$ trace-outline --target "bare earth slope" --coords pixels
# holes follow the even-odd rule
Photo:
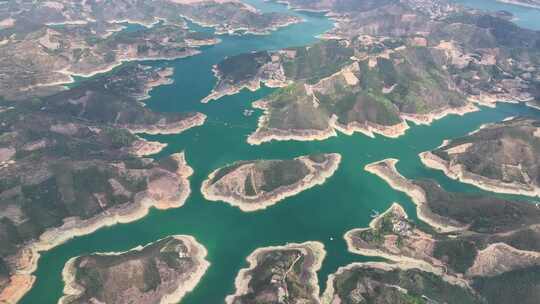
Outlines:
[[[316,273],[320,268],[326,252],[322,243],[316,242],[306,242],[299,244],[288,244],[284,246],[266,247],[255,250],[247,259],[250,267],[240,270],[235,282],[236,291],[234,295],[226,297],[226,304],[284,303],[282,302],[293,303],[319,304],[319,287]]]
[[[514,118],[497,123],[482,126],[480,129],[466,136],[449,141],[445,141],[440,147],[430,152],[425,152],[420,155],[423,163],[429,167],[442,170],[449,177],[472,184],[489,191],[536,196],[540,196],[540,122],[531,119],[521,118]]]

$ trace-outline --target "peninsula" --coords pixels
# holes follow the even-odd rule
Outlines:
[[[325,182],[327,178],[331,177],[338,168],[341,158],[336,152],[329,154],[315,154],[284,160],[266,160],[240,161],[216,170],[210,174],[208,178],[202,184],[201,191],[206,199],[213,201],[221,200],[241,209],[246,212],[264,209],[288,197]]]
[[[125,252],[117,253],[95,253],[70,259],[65,266],[62,274],[65,283],[64,296],[60,299],[59,304],[68,304],[98,302],[105,303],[122,303],[143,304],[150,303],[171,304],[178,303],[184,295],[194,289],[210,265],[205,259],[207,253],[205,248],[192,237],[183,235],[170,236],[145,246],[140,246]]]
[[[376,175],[381,178],[386,182],[394,189],[403,192],[408,195],[416,206],[418,217],[423,221],[429,224],[442,232],[451,232],[465,229],[463,224],[449,219],[434,212],[433,208],[430,206],[424,189],[402,176],[397,170],[395,164],[399,161],[396,159],[387,159],[366,165],[364,169],[369,172]]]
[[[540,159],[540,121],[518,117],[508,119],[498,123],[485,125],[476,131],[460,138],[445,141],[442,145],[435,150],[421,153],[420,158],[425,165],[431,168],[442,170],[447,176],[476,186],[485,190],[496,192],[540,197],[540,173],[538,166]]]
[[[37,172],[44,176],[27,175],[23,177],[35,181],[20,188],[14,187],[10,192],[3,192],[2,207],[7,217],[3,217],[0,227],[3,234],[0,260],[4,266],[1,275],[6,278],[1,287],[0,300],[11,303],[17,301],[32,285],[34,278],[31,274],[36,268],[39,252],[48,250],[74,237],[91,233],[103,227],[132,221],[142,218],[153,207],[161,209],[176,208],[182,206],[190,193],[188,178],[192,172],[185,162],[183,154],[174,154],[158,162],[147,160],[136,164],[137,160],[110,163],[96,160],[66,163],[55,161],[42,165]],[[24,199],[33,203],[34,208],[30,209],[20,203]],[[18,164],[16,168],[30,172],[24,164]],[[7,182],[14,182],[12,176],[8,176]],[[58,200],[61,194],[67,195],[64,199]]]
[[[299,244],[288,244],[284,246],[265,247],[255,250],[247,259],[250,267],[240,270],[235,282],[236,291],[234,295],[227,296],[226,304],[252,304],[264,302],[271,303],[281,303],[285,302],[294,303],[319,304],[319,286],[316,272],[320,269],[326,253],[323,244],[318,242],[306,242]]]
[[[446,281],[471,288],[490,303],[508,303],[510,295],[523,294],[529,297],[538,292],[539,280],[533,275],[540,262],[540,249],[537,245],[540,238],[540,210],[535,205],[523,202],[506,200],[484,194],[470,194],[451,192],[445,190],[433,180],[409,180],[400,175],[394,168],[395,161],[385,160],[368,166],[369,171],[382,177],[393,188],[409,195],[417,206],[418,216],[426,223],[415,223],[409,219],[403,208],[398,204],[394,204],[371,222],[369,228],[359,228],[348,231],[344,237],[347,242],[349,251],[364,255],[381,257],[426,271],[442,277]],[[511,286],[506,286],[505,278],[516,276],[518,272],[531,280],[518,280]],[[500,299],[493,290],[500,287],[505,289],[505,293]]]
[[[359,228],[348,231],[344,236],[348,246],[349,251],[361,255],[381,257],[397,262],[413,265],[417,268],[440,275],[444,274],[446,264],[435,258],[433,253],[437,244],[432,235],[418,228],[408,217],[401,205],[393,203],[391,207],[372,221],[368,228]],[[447,280],[451,280],[464,285],[467,283],[455,277],[448,276]]]

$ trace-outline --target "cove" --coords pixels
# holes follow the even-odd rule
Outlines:
[[[207,122],[202,126],[177,135],[143,137],[168,143],[168,147],[155,157],[161,157],[184,150],[189,164],[195,172],[191,179],[192,194],[183,207],[165,211],[152,210],[144,219],[128,224],[117,225],[71,241],[41,255],[35,286],[21,302],[27,304],[56,303],[62,293],[63,285],[61,271],[66,261],[71,257],[94,252],[121,251],[174,234],[191,234],[208,249],[208,256],[211,266],[195,290],[183,299],[182,304],[223,304],[225,296],[234,292],[234,280],[239,269],[246,267],[245,259],[255,248],[283,244],[289,242],[322,241],[325,246],[327,256],[319,273],[319,283],[324,291],[327,275],[352,262],[371,261],[375,259],[348,253],[342,235],[348,230],[369,225],[371,210],[384,211],[394,202],[402,203],[412,219],[417,221],[414,204],[404,194],[394,191],[380,179],[362,170],[366,164],[390,157],[401,159],[397,167],[404,176],[411,178],[434,177],[442,186],[451,191],[482,192],[477,188],[448,179],[440,172],[427,169],[419,162],[418,153],[435,148],[445,139],[462,136],[486,123],[499,121],[510,116],[525,115],[540,119],[540,112],[521,105],[504,104],[460,117],[449,116],[428,126],[413,126],[405,136],[395,139],[381,137],[371,138],[358,134],[351,136],[342,135],[319,142],[273,142],[253,147],[246,143],[246,136],[255,130],[260,111],[249,117],[243,116],[243,110],[249,108],[252,102],[270,93],[272,89],[264,88],[256,92],[246,91],[203,105],[198,101],[209,93],[215,81],[210,68],[225,57],[252,51],[305,45],[315,41],[315,37],[332,27],[332,21],[320,15],[291,12],[284,6],[256,0],[249,0],[251,4],[262,10],[294,13],[305,19],[304,23],[294,25],[265,36],[221,36],[222,43],[204,49],[201,55],[174,61],[157,61],[149,64],[175,67],[174,84],[155,88],[146,104],[154,110],[163,112],[200,111],[208,116]],[[245,213],[224,203],[205,201],[199,191],[201,183],[212,170],[234,161],[261,158],[289,158],[315,152],[336,152],[342,155],[342,162],[337,172],[324,185],[313,188],[259,212]],[[540,18],[536,18],[536,26],[540,29]]]

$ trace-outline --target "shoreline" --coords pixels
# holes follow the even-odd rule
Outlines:
[[[223,89],[217,90],[214,87],[211,91],[210,94],[203,98],[200,102],[205,104],[212,101],[216,101],[222,97],[235,95],[239,93],[244,89],[254,92],[261,88],[261,83],[264,80],[259,79],[255,79],[249,81],[246,83],[240,85],[232,86]],[[212,70],[214,77],[218,79],[217,82],[221,81],[221,75],[217,69],[217,65],[213,65]]]
[[[399,203],[394,202],[386,211],[382,213],[370,222],[368,228],[357,228],[346,231],[343,237],[347,245],[347,250],[352,253],[365,256],[380,257],[398,263],[403,263],[411,265],[415,268],[442,276],[445,275],[454,282],[463,286],[469,286],[467,281],[460,277],[447,274],[447,266],[441,263],[441,265],[436,265],[425,260],[397,253],[395,254],[388,251],[382,251],[386,248],[383,241],[382,249],[376,248],[361,248],[354,246],[354,234],[363,231],[377,229],[376,225],[381,221],[383,217],[390,213],[394,213],[396,212],[406,219],[408,219],[408,215]],[[433,257],[436,262],[438,260]]]
[[[68,85],[75,83],[75,77],[90,78],[102,74],[106,74],[123,65],[130,62],[157,61],[172,61],[197,55],[202,52],[197,48],[200,46],[209,46],[218,44],[222,41],[217,38],[204,40],[206,42],[186,46],[186,50],[184,54],[168,57],[134,57],[120,58],[118,61],[101,68],[96,69],[88,72],[79,72],[71,71],[72,65],[70,65],[60,70],[54,72],[67,77],[65,81],[59,80],[47,83],[40,83],[26,87],[21,91],[26,91],[42,87],[53,87],[57,86],[65,88]],[[146,96],[144,96],[139,100],[144,100]],[[164,84],[170,84],[169,82]]]
[[[37,270],[37,265],[41,252],[47,251],[64,243],[76,237],[90,234],[102,228],[124,223],[132,222],[140,219],[147,215],[151,208],[163,210],[171,208],[179,208],[184,204],[191,193],[189,178],[193,173],[192,168],[186,163],[185,159],[184,152],[170,155],[177,161],[179,167],[176,173],[179,179],[181,191],[174,202],[172,201],[157,200],[149,196],[148,190],[137,193],[133,202],[128,206],[123,205],[104,212],[92,218],[83,220],[73,217],[64,219],[62,226],[48,229],[40,235],[39,239],[32,241],[25,245],[14,255],[10,257],[15,263],[15,270],[11,277],[18,275],[23,275],[33,282],[24,288],[17,286],[13,286],[11,281],[0,294],[0,299],[6,298],[5,291],[11,288],[17,288],[20,292],[12,298],[5,300],[8,302],[17,303],[31,288],[35,280],[35,276],[31,275]]]
[[[396,263],[378,262],[354,262],[344,266],[339,267],[337,271],[329,275],[327,279],[326,288],[324,292],[321,297],[321,304],[331,304],[340,303],[333,301],[335,294],[334,284],[336,277],[342,274],[346,271],[353,270],[356,268],[372,268],[379,269],[385,271],[391,271],[397,269],[403,270],[418,269],[416,266],[405,262]],[[466,288],[470,290],[470,287],[468,285],[464,286],[459,283],[459,281],[455,281],[450,277],[446,275],[440,275],[440,278],[444,281],[450,284],[460,286]],[[420,269],[418,270],[430,273],[431,272]]]
[[[446,161],[429,151],[426,151],[419,154],[421,162],[427,167],[433,169],[442,171],[449,178],[460,181],[460,182],[472,185],[484,190],[497,193],[520,195],[532,197],[540,197],[540,187],[526,187],[526,185],[515,183],[506,183],[484,177],[467,171],[460,164],[452,165]],[[446,140],[443,145],[447,142]]]
[[[534,104],[533,105],[534,98],[527,96],[523,96],[507,94],[496,94],[482,93],[478,95],[471,95],[467,97],[467,100],[473,103],[478,105],[483,106],[490,108],[495,108],[498,103],[519,104],[525,105],[531,108],[540,109],[540,107]]]
[[[429,125],[435,121],[443,118],[449,115],[462,115],[481,110],[473,104],[468,104],[459,108],[450,108],[429,114],[419,115],[407,114],[399,112],[399,115],[402,121],[396,125],[386,126],[381,125],[367,121],[362,124],[355,121],[345,125],[338,122],[338,117],[334,114],[330,117],[327,130],[284,130],[272,128],[268,128],[267,125],[271,112],[267,101],[262,99],[252,103],[252,108],[263,110],[258,120],[258,124],[256,130],[250,134],[247,139],[248,144],[253,145],[257,145],[275,140],[278,141],[286,141],[290,140],[303,141],[325,140],[338,135],[336,131],[344,134],[350,136],[357,132],[372,138],[377,134],[390,138],[397,138],[404,135],[410,127],[407,121],[412,122],[417,125]]]
[[[293,130],[281,130],[268,128],[265,126],[268,121],[270,114],[268,104],[268,102],[263,99],[252,103],[252,107],[256,109],[263,110],[263,112],[258,119],[257,129],[249,135],[248,134],[247,143],[251,145],[258,145],[275,140],[278,141],[287,141],[291,140],[302,141],[311,141],[315,140],[319,141],[327,139],[331,137],[337,136],[336,130],[332,128],[330,124],[326,130],[313,130],[297,131],[296,135]]]
[[[263,85],[270,88],[278,88],[285,87],[292,82],[285,79],[280,80],[278,79],[264,79],[260,77],[239,84],[233,85],[229,85],[223,88],[217,88],[216,85],[220,84],[222,80],[222,75],[219,70],[215,63],[212,67],[212,72],[214,76],[217,80],[216,84],[212,89],[210,93],[199,102],[204,103],[208,103],[217,100],[226,96],[230,96],[235,95],[239,93],[244,89],[254,92],[260,90]],[[286,77],[283,75],[284,79]]]
[[[143,94],[137,99],[140,101],[150,99],[150,94],[153,89],[164,85],[170,85],[174,83],[174,79],[172,77],[174,73],[174,68],[170,67],[167,67],[157,71],[157,76],[158,74],[159,78],[155,80],[151,80],[147,82],[144,88]]]
[[[178,134],[183,132],[194,127],[203,125],[206,120],[207,116],[199,112],[197,112],[188,117],[176,122],[163,123],[157,122],[157,124],[145,125],[140,125],[128,124],[118,125],[118,127],[128,129],[131,133],[138,134],[142,133],[152,135],[163,135]]]
[[[367,121],[362,124],[358,122],[354,121],[346,125],[337,122],[337,118],[334,114],[330,121],[333,128],[342,133],[346,135],[352,136],[355,132],[360,133],[372,138],[375,138],[375,133],[389,138],[397,138],[406,134],[406,131],[410,128],[406,121],[404,120],[397,124],[389,126],[381,125]]]
[[[225,301],[226,304],[233,304],[233,300],[237,297],[246,294],[249,290],[249,284],[251,281],[251,276],[247,273],[255,268],[259,265],[257,259],[259,255],[276,250],[296,249],[301,251],[305,256],[308,249],[310,250],[314,257],[315,261],[307,271],[311,272],[312,275],[308,283],[313,287],[313,291],[312,295],[315,299],[319,299],[320,289],[317,273],[320,269],[323,261],[326,255],[326,252],[324,248],[324,244],[318,241],[308,241],[303,243],[288,243],[285,245],[264,247],[255,249],[246,259],[249,267],[240,269],[235,279],[235,290],[234,294],[226,296]]]
[[[508,271],[507,268],[514,269],[525,268],[535,266],[540,263],[540,253],[529,250],[521,250],[511,246],[503,242],[491,243],[485,248],[479,251],[472,264],[465,274],[466,276],[471,277],[479,276],[490,277],[502,274]],[[519,258],[527,259],[524,261]]]
[[[537,104],[539,105],[533,103],[529,101],[529,102],[524,103],[529,107],[540,111],[540,104]]]
[[[282,4],[287,6],[287,9],[300,12],[317,13],[329,13],[332,11],[329,9],[316,9],[302,8],[297,6],[293,6],[289,1],[285,0],[274,0],[270,2],[272,2],[279,3],[277,4]]]
[[[328,167],[324,172],[323,169],[317,171],[310,162],[306,164],[306,159],[309,162],[308,156],[301,156],[294,159],[300,160],[309,168],[313,170],[299,181],[291,185],[282,186],[272,191],[263,193],[258,197],[244,197],[232,192],[230,197],[216,192],[209,183],[222,168],[214,170],[203,182],[201,188],[201,192],[206,200],[213,201],[222,201],[245,212],[251,212],[265,209],[276,204],[284,199],[298,194],[304,191],[325,183],[327,179],[331,177],[339,167],[341,160],[341,155],[336,153],[328,154],[328,158],[322,166]]]
[[[205,259],[208,253],[207,249],[192,236],[188,235],[171,235],[142,246],[141,245],[121,252],[95,252],[88,255],[110,256],[113,255],[119,256],[134,251],[141,251],[150,246],[169,237],[174,238],[183,242],[190,246],[190,254],[193,249],[196,252],[195,259],[198,265],[194,272],[190,275],[187,282],[183,281],[178,283],[178,288],[171,293],[163,295],[159,304],[174,304],[179,302],[185,295],[193,290],[198,284],[211,264]],[[58,304],[64,304],[71,297],[80,295],[84,290],[75,282],[75,274],[77,270],[74,264],[80,256],[69,258],[62,271],[62,279],[64,283],[63,296],[59,299]]]
[[[185,52],[185,54],[178,55],[170,57],[159,57],[161,56],[153,57],[133,57],[121,58],[116,62],[109,65],[103,68],[89,72],[77,72],[71,71],[67,68],[59,72],[69,76],[76,77],[89,78],[93,77],[99,74],[104,74],[110,72],[116,68],[126,63],[132,62],[151,61],[171,61],[197,55],[202,52],[196,48],[189,46],[185,47],[188,48]],[[220,42],[207,44],[210,45],[214,45]]]
[[[214,29],[214,34],[219,35],[224,35],[239,36],[251,34],[252,35],[269,35],[273,32],[285,27],[295,24],[300,23],[306,21],[299,17],[294,16],[290,15],[286,15],[290,19],[286,21],[281,23],[276,23],[268,25],[266,28],[260,29],[246,27],[240,26],[232,28],[227,29],[227,28],[218,23],[212,23],[196,20],[183,14],[179,14],[180,17],[185,19],[199,26]],[[254,12],[249,9],[251,6],[243,2],[239,2],[245,5],[246,10],[256,14],[263,15],[258,9]],[[237,33],[242,32],[244,33]]]
[[[445,108],[437,110],[427,114],[409,114],[401,112],[399,114],[402,119],[407,120],[416,124],[417,125],[431,125],[434,121],[439,120],[449,115],[457,115],[462,116],[469,113],[475,112],[481,110],[473,104],[467,104],[461,107],[453,108]]]
[[[458,223],[453,223],[448,219],[442,217],[431,212],[428,206],[426,206],[427,203],[424,190],[415,185],[400,174],[395,167],[395,165],[399,160],[392,158],[384,159],[384,160],[368,164],[364,168],[364,170],[377,176],[384,180],[389,186],[395,190],[405,193],[412,201],[415,204],[418,218],[443,233],[461,231],[467,227]],[[386,168],[388,172],[381,168],[381,166],[387,166]]]
[[[134,155],[138,157],[143,157],[159,153],[169,145],[167,143],[163,143],[156,141],[149,141],[136,135],[137,139],[128,149],[130,154]]]
[[[0,303],[4,303],[8,304],[12,303],[16,303],[22,299],[26,293],[30,290],[34,283],[36,279],[34,276],[32,276],[21,274],[14,274],[10,276],[10,281],[6,287],[2,291],[0,294]]]

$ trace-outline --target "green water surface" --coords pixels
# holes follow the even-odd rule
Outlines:
[[[499,121],[510,116],[525,115],[540,118],[540,112],[520,105],[501,104],[495,109],[486,109],[460,117],[451,115],[428,126],[412,127],[405,136],[395,139],[381,137],[371,138],[358,134],[351,136],[341,135],[324,141],[310,142],[274,142],[252,147],[246,143],[246,136],[255,130],[259,112],[248,118],[241,113],[254,101],[268,94],[272,89],[264,88],[256,92],[243,91],[237,95],[225,97],[209,104],[202,104],[198,101],[209,93],[215,81],[210,68],[225,57],[251,51],[306,45],[316,40],[315,36],[331,28],[333,23],[321,15],[287,12],[302,16],[306,22],[288,27],[266,36],[222,36],[222,44],[206,47],[201,55],[174,61],[158,61],[150,64],[175,67],[174,84],[155,88],[147,105],[154,110],[167,112],[200,111],[209,116],[204,126],[191,129],[179,135],[149,136],[144,138],[169,143],[168,147],[155,157],[160,157],[185,150],[188,162],[195,172],[191,179],[192,194],[184,206],[178,209],[162,211],[153,210],[143,220],[102,229],[90,235],[77,238],[42,254],[36,274],[37,280],[33,288],[21,302],[25,304],[56,303],[62,293],[61,269],[69,258],[98,251],[122,251],[173,234],[187,234],[195,236],[208,250],[208,256],[211,266],[195,290],[183,299],[182,304],[206,304],[223,303],[225,296],[234,292],[234,279],[239,269],[246,266],[245,258],[257,247],[285,244],[289,242],[320,241],[325,245],[327,256],[319,273],[319,281],[324,291],[327,276],[339,267],[355,261],[376,260],[348,253],[342,235],[348,230],[369,225],[371,210],[383,211],[395,201],[402,203],[412,218],[416,219],[414,206],[404,194],[394,191],[380,179],[364,171],[363,167],[368,163],[391,157],[400,159],[398,169],[409,178],[426,177],[436,178],[447,190],[481,192],[479,189],[450,180],[439,172],[423,168],[417,153],[435,148],[445,139],[464,135],[485,123]],[[201,183],[212,170],[234,161],[262,158],[290,158],[314,152],[339,152],[343,157],[339,170],[324,185],[313,188],[262,211],[245,213],[225,203],[206,201],[199,192]],[[287,11],[285,6],[254,0],[248,1],[263,11]]]

